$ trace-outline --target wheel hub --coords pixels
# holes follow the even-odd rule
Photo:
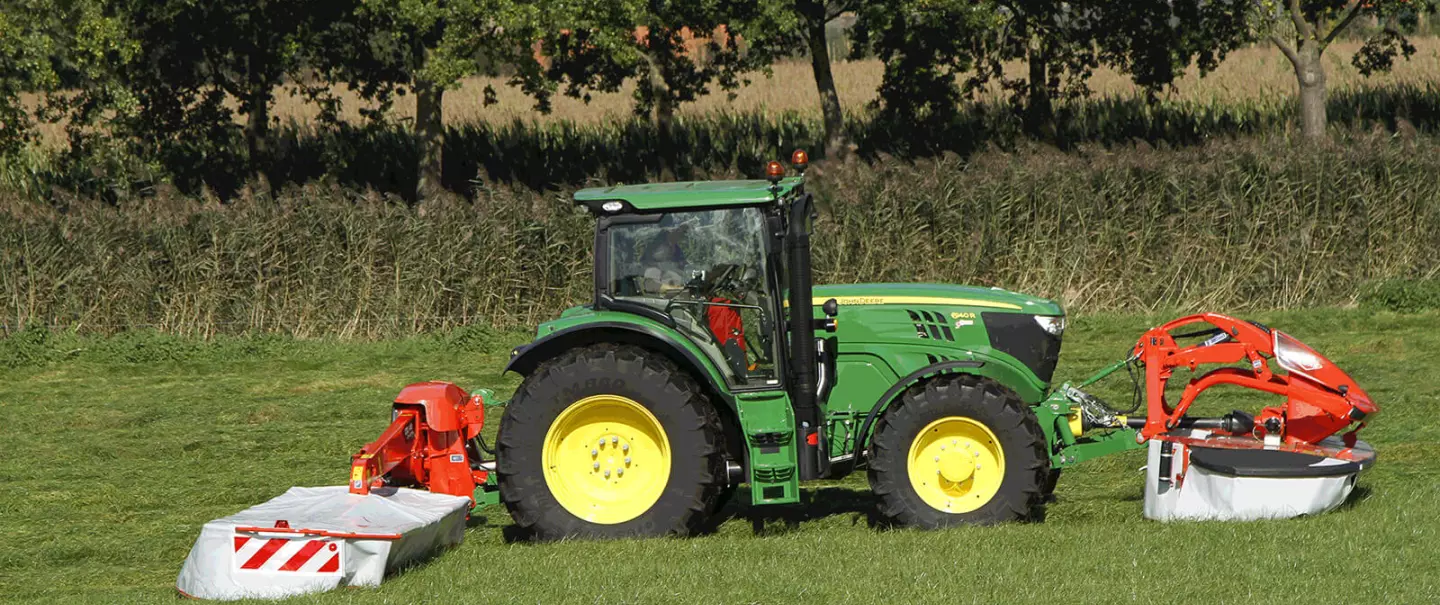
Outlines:
[[[958,483],[969,480],[973,475],[976,469],[976,465],[974,457],[962,455],[952,450],[941,455],[938,464],[938,472],[944,480],[953,483]]]
[[[584,398],[572,404],[558,416],[547,433],[543,454],[544,475],[548,487],[559,504],[577,517],[599,524],[623,523],[641,515],[658,500],[668,480],[670,468],[670,453],[668,440],[658,420],[644,406],[633,400],[619,395],[599,395]]]
[[[997,493],[1004,476],[1004,454],[998,439],[983,423],[968,417],[950,416],[932,422],[919,432],[912,443],[907,461],[912,486],[923,501],[936,509],[952,513],[970,512],[983,506]]]

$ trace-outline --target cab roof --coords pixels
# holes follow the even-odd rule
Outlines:
[[[769,202],[775,199],[768,180],[715,180],[625,185],[582,189],[575,193],[574,200],[597,214],[638,213],[654,213],[693,209],[753,205]],[[780,180],[780,195],[784,197],[803,182],[801,177],[790,177]],[[624,203],[621,210],[607,211],[602,208],[603,203],[617,201]]]

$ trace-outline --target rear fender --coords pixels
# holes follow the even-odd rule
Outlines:
[[[716,411],[721,419],[729,453],[738,462],[742,462],[747,450],[742,435],[737,404],[727,388],[723,377],[719,370],[707,356],[682,336],[662,324],[643,318],[627,319],[621,320],[592,321],[568,327],[546,335],[512,352],[512,358],[504,370],[528,376],[543,363],[573,348],[602,343],[617,343],[634,345],[663,355],[697,380],[717,404]]]
[[[972,352],[973,359],[944,361],[928,365],[902,377],[879,397],[867,414],[856,439],[853,453],[858,457],[870,440],[877,419],[896,402],[907,389],[928,380],[944,375],[964,373],[988,378],[1013,391],[1028,405],[1036,405],[1045,395],[1043,386],[1038,385],[1030,372],[1016,368],[1010,363],[997,358]]]

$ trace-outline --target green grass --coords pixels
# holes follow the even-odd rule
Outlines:
[[[811,504],[773,511],[732,505],[716,534],[693,539],[543,544],[505,543],[503,510],[486,510],[476,520],[463,545],[372,590],[347,589],[295,602],[674,603],[831,603],[1168,602],[1174,600],[1239,603],[1428,602],[1440,595],[1440,473],[1431,462],[1440,440],[1434,392],[1440,373],[1440,314],[1401,315],[1357,310],[1325,309],[1256,315],[1321,349],[1355,377],[1385,409],[1365,435],[1380,451],[1379,463],[1362,476],[1355,497],[1341,510],[1317,518],[1255,523],[1153,523],[1141,518],[1141,452],[1096,461],[1064,475],[1045,523],[929,532],[872,529],[866,519],[871,506],[862,475],[808,489]],[[509,392],[516,380],[498,375],[510,346],[526,339],[520,333],[464,333],[371,343],[231,338],[207,343],[142,335],[99,340],[64,337],[0,342],[14,368],[0,371],[0,586],[5,599],[57,602],[175,602],[174,577],[202,523],[272,498],[290,486],[343,483],[349,455],[385,425],[389,398],[408,381],[437,378]],[[1058,377],[1078,377],[1123,353],[1131,339],[1162,316],[1079,316],[1073,324]],[[759,535],[746,515],[763,513]],[[1214,411],[1236,402],[1221,400],[1206,407]],[[1103,393],[1119,399],[1124,383]]]

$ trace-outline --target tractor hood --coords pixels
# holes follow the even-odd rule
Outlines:
[[[814,288],[814,302],[818,305],[830,298],[835,298],[841,307],[871,305],[938,305],[948,307],[976,307],[978,311],[987,310],[1010,311],[1035,315],[1062,316],[1064,312],[1060,305],[1052,300],[1030,296],[998,288],[987,288],[941,284],[905,283],[875,283],[877,284],[819,285]]]
[[[824,301],[833,297],[839,304],[837,335],[840,345],[882,356],[900,376],[937,363],[967,361],[1004,365],[1016,373],[1008,385],[1029,384],[1029,389],[1019,389],[1027,400],[1038,399],[1050,381],[1057,361],[1064,324],[1062,307],[1054,301],[999,289],[936,284],[860,284],[836,286],[816,286],[812,292],[817,316]]]

